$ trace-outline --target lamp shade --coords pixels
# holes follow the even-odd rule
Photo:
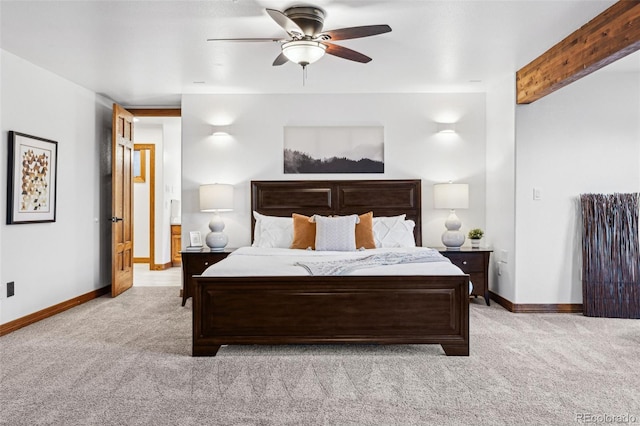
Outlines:
[[[199,186],[199,192],[200,210],[204,212],[221,211],[229,211],[233,210],[234,201],[233,186],[228,184],[208,184]]]
[[[434,207],[437,209],[464,209],[468,208],[469,200],[468,184],[463,184],[446,183],[442,184],[434,184]]]
[[[315,62],[325,55],[326,46],[316,41],[304,40],[295,40],[282,44],[282,51],[289,61],[302,65],[307,65]]]

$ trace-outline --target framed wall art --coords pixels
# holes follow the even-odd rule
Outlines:
[[[9,131],[7,194],[7,224],[24,224],[29,223],[56,222],[56,201],[57,167],[58,155],[57,150],[58,142],[17,132]]]
[[[321,173],[384,173],[384,126],[285,126],[284,131],[284,174]]]

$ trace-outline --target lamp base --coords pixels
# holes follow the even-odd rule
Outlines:
[[[459,230],[461,227],[461,222],[455,213],[455,210],[451,210],[449,216],[445,222],[445,226],[448,230],[443,233],[441,238],[444,245],[448,250],[459,250],[465,241],[465,235]]]
[[[459,250],[462,245],[463,245],[465,241],[465,237],[463,233],[459,231],[452,231],[448,230],[443,233],[441,238],[444,245],[448,250]]]
[[[222,232],[225,226],[224,223],[218,213],[216,212],[210,222],[209,225],[211,232],[208,233],[205,239],[206,245],[210,247],[211,251],[223,251],[226,246],[228,242],[228,236]]]
[[[206,244],[210,249],[210,251],[224,251],[225,248],[228,242],[228,236],[222,232],[211,232],[207,234],[205,240]]]

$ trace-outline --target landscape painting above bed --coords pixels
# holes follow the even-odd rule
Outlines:
[[[260,272],[253,276],[242,267],[238,273],[214,275],[236,258],[236,263],[247,265],[252,260],[242,261],[238,259],[257,247],[247,247],[206,269],[202,276],[195,276],[195,289],[193,297],[193,356],[214,356],[222,345],[239,344],[415,344],[440,344],[446,355],[469,356],[469,277],[446,259],[433,275],[416,273],[380,275],[375,268],[371,274],[335,275],[286,275]],[[251,181],[251,209],[265,216],[289,220],[294,212],[305,215],[342,216],[371,212],[378,218],[398,216],[415,223],[412,242],[414,251],[430,250],[421,247],[421,180],[335,180],[329,181]],[[308,251],[283,247],[270,250],[289,251],[302,255]],[[252,236],[256,231],[256,217],[252,214]],[[261,259],[262,265],[270,262],[265,259]]]
[[[286,126],[284,130],[284,174],[326,173],[384,173],[384,126],[326,126],[322,127],[302,126]]]

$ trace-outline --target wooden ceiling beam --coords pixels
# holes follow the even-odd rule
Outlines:
[[[616,3],[518,71],[516,75],[517,104],[527,104],[535,101],[611,63],[640,49],[640,0],[621,0]]]

